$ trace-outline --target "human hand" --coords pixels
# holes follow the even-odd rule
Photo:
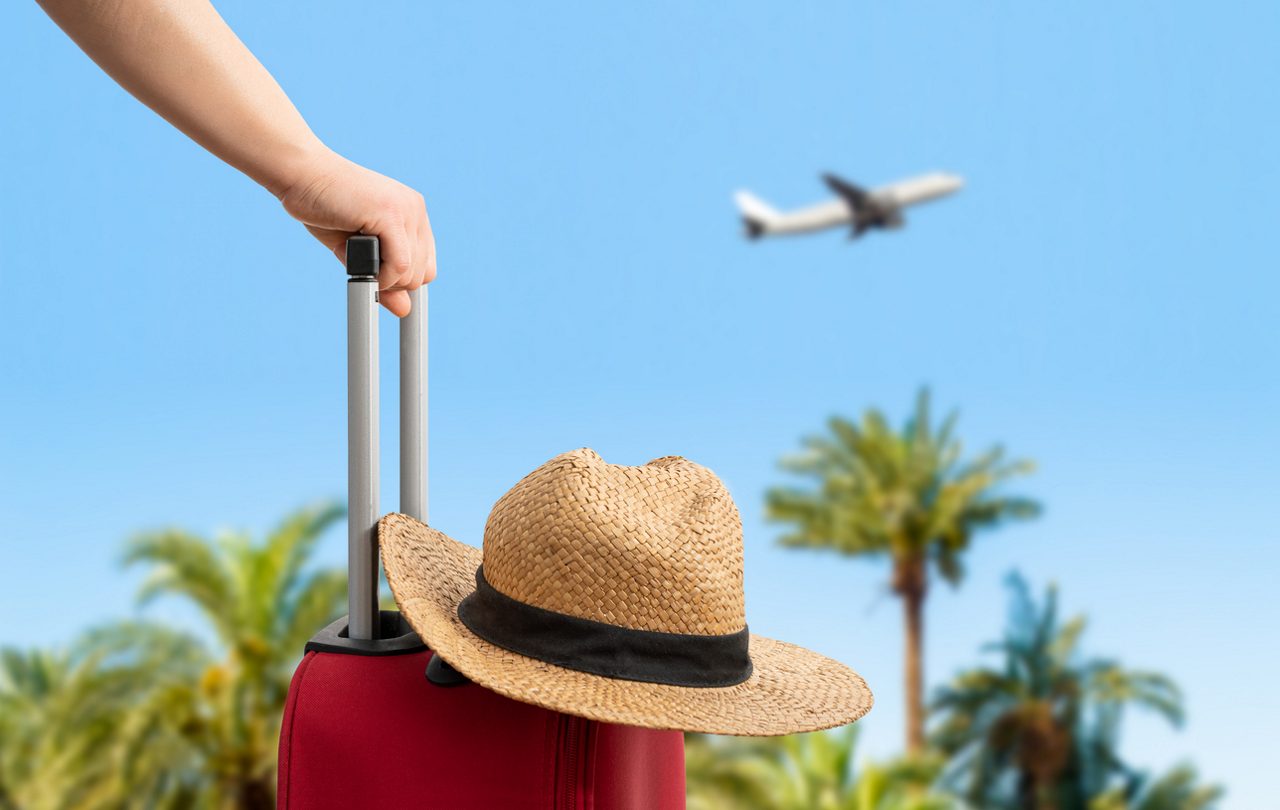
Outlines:
[[[300,164],[295,177],[279,195],[285,210],[302,224],[341,260],[345,260],[345,242],[349,236],[359,233],[379,236],[382,262],[378,282],[381,304],[398,317],[408,315],[411,305],[408,293],[433,280],[436,275],[436,250],[423,196],[405,185],[360,166],[326,149]]]

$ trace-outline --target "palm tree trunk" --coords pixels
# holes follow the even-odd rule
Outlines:
[[[925,745],[924,722],[923,669],[923,610],[926,593],[924,557],[913,556],[896,561],[893,588],[903,601],[905,633],[904,689],[906,704],[906,747],[908,755],[921,754]]]
[[[1032,774],[1024,770],[1019,773],[1018,784],[1018,806],[1023,810],[1038,810],[1037,801],[1038,793],[1037,782]]]
[[[922,753],[924,746],[923,665],[922,659],[923,629],[923,596],[918,594],[903,597],[906,638],[905,663],[904,669],[906,704],[906,741],[907,753],[912,755]]]

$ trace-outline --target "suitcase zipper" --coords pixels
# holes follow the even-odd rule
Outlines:
[[[586,810],[585,805],[580,805],[580,794],[585,799],[583,782],[588,758],[589,734],[588,721],[570,716],[561,716],[561,762],[559,792],[559,800],[555,806],[561,810]]]

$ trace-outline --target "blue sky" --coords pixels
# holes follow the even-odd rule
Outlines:
[[[1270,797],[1277,699],[1276,498],[1280,444],[1276,258],[1280,123],[1280,9],[1273,5],[943,3],[867,4],[615,4],[588,12],[569,4],[369,4],[357,19],[346,4],[278,5],[227,1],[218,6],[331,147],[424,191],[438,238],[441,278],[432,291],[432,519],[439,528],[477,544],[489,505],[520,476],[553,454],[586,444],[622,464],[678,452],[716,469],[737,497],[747,532],[749,618],[754,630],[811,646],[856,666],[879,692],[864,738],[869,756],[900,748],[900,611],[884,591],[885,566],[778,549],[761,515],[762,491],[781,480],[774,462],[829,416],[875,405],[902,415],[919,384],[931,384],[940,405],[959,406],[968,447],[999,442],[1042,465],[1023,489],[1047,503],[1043,519],[981,539],[962,590],[935,589],[928,608],[928,675],[934,684],[975,659],[978,645],[1001,630],[1008,569],[1060,584],[1066,609],[1090,614],[1089,649],[1173,675],[1185,689],[1191,718],[1180,733],[1135,715],[1125,740],[1131,758],[1158,767],[1189,757],[1230,789],[1228,808],[1262,807]],[[288,509],[344,490],[343,278],[339,267],[257,187],[197,148],[113,85],[29,2],[0,7],[5,124],[0,130],[0,421],[3,643],[67,642],[85,625],[132,613],[136,577],[117,565],[122,540],[139,527],[265,528]],[[970,185],[957,197],[911,214],[908,229],[849,244],[841,234],[753,244],[742,240],[728,194],[744,186],[783,207],[823,197],[817,174],[830,169],[870,185],[931,168],[963,173]],[[384,505],[394,507],[394,361],[384,367]],[[324,545],[325,561],[341,562],[345,545],[337,532]]]

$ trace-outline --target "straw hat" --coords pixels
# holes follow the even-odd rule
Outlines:
[[[609,464],[588,448],[555,457],[521,480],[494,505],[484,532],[483,553],[405,515],[389,514],[378,524],[381,552],[389,583],[402,613],[427,645],[470,680],[516,700],[591,719],[634,726],[724,734],[766,736],[818,730],[854,722],[870,709],[874,698],[862,678],[847,666],[803,648],[748,633],[744,614],[742,530],[737,508],[720,480],[708,469],[679,457],[660,458],[638,467]]]

